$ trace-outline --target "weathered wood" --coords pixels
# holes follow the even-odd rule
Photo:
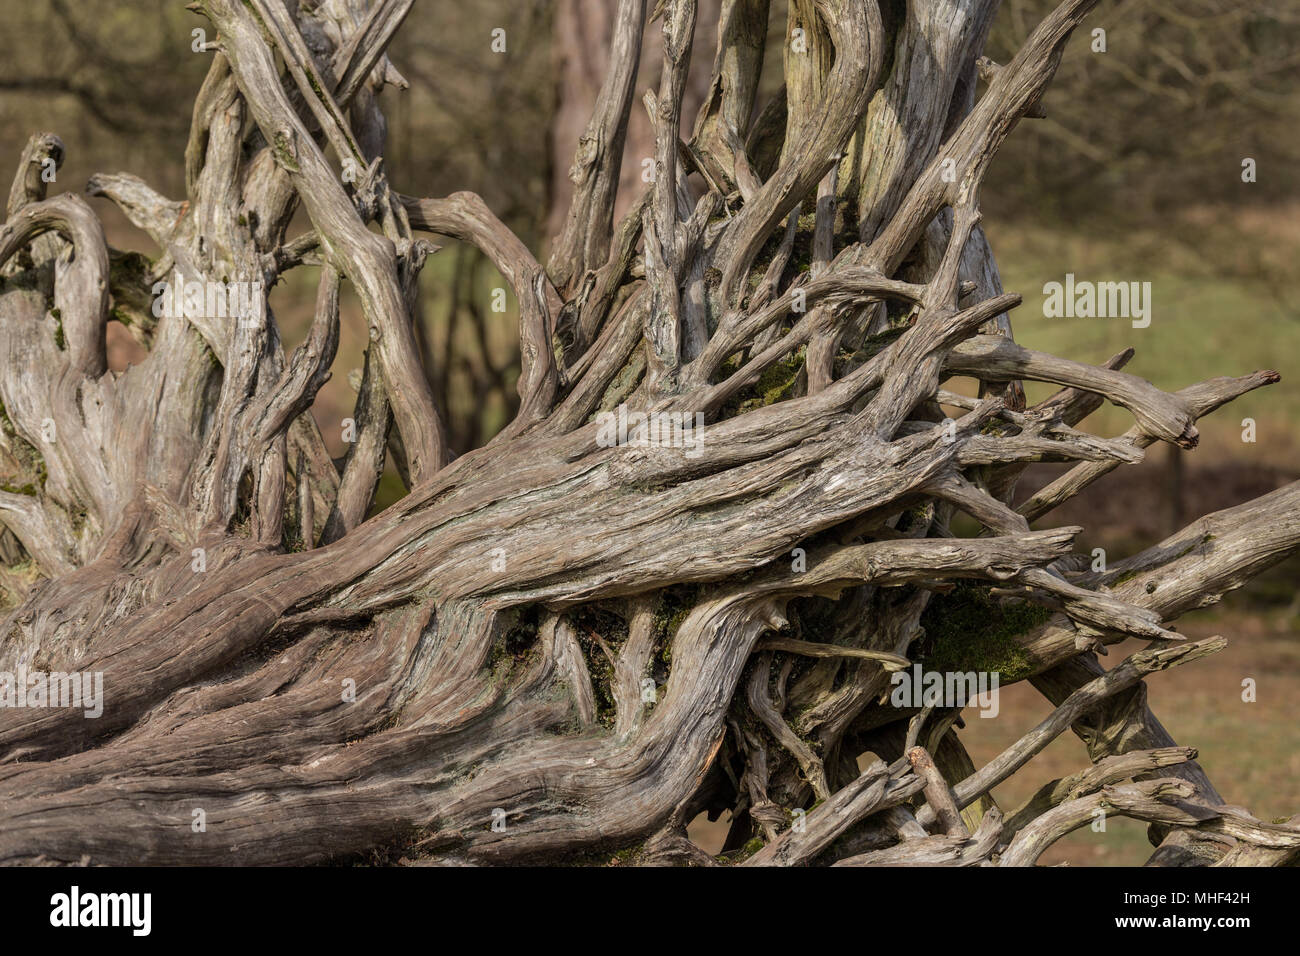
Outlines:
[[[74,707],[0,707],[0,862],[306,864],[397,846],[412,862],[483,863],[619,858],[644,865],[1026,864],[1101,806],[1153,823],[1164,840],[1152,863],[1284,864],[1300,846],[1294,825],[1264,824],[1222,800],[1188,748],[1177,748],[1146,706],[1143,677],[1218,650],[1223,640],[1183,641],[1169,625],[1300,548],[1300,483],[1210,516],[1100,573],[1084,572],[1072,552],[1080,527],[1030,530],[1029,524],[1159,439],[1191,448],[1199,417],[1278,376],[1269,370],[1167,392],[1124,370],[1130,351],[1096,367],[1019,347],[978,208],[982,175],[1019,118],[1037,113],[1066,41],[1095,0],[1064,0],[975,99],[975,71],[994,4],[917,3],[887,31],[876,0],[791,0],[807,50],[784,49],[785,87],[751,122],[766,38],[767,0],[726,0],[712,44],[695,38],[695,0],[658,4],[667,53],[652,107],[656,180],[614,230],[615,189],[646,17],[644,0],[618,4],[609,72],[575,160],[576,194],[546,267],[475,194],[413,199],[388,186],[378,89],[406,84],[386,53],[413,0],[201,1],[218,35],[185,150],[186,201],[173,201],[127,173],[93,176],[87,190],[114,203],[160,250],[143,275],[126,272],[86,202],[66,193],[47,198],[40,170],[64,154],[52,133],[33,136],[19,161],[0,234],[0,554],[10,611],[0,632],[0,668],[103,674],[103,715],[91,720]],[[452,459],[415,335],[420,269],[435,248],[415,231],[454,236],[484,251],[519,301],[520,413],[489,442]],[[958,588],[990,604],[1032,602],[1048,611],[1010,640],[1056,711],[991,762],[977,769],[956,738],[957,706],[893,706],[890,672],[929,660],[922,615]],[[338,349],[342,283],[359,295],[370,341],[341,475],[308,411]],[[106,322],[145,310],[159,283],[260,282],[251,316],[166,309],[138,333],[148,357],[119,375],[105,364]],[[1004,821],[986,795],[1070,727],[1084,738],[1096,766],[1046,787]],[[315,314],[305,342],[287,357],[264,290],[303,263],[321,267]],[[1016,476],[1039,459],[1077,465],[1016,512],[1008,504]],[[733,818],[726,852],[714,860],[686,838],[686,823],[703,811]],[[713,54],[711,90],[683,143],[685,87],[699,48]],[[1134,429],[1115,439],[1074,427],[1105,400],[1133,412]],[[1157,642],[1106,672],[1091,652],[1129,635]],[[378,478],[391,462],[410,493],[373,515]],[[1025,410],[1020,379],[1063,385],[1053,398]],[[978,401],[942,389],[954,373],[981,380]],[[959,509],[988,533],[959,539],[948,528]],[[860,773],[855,759],[868,749],[884,756]],[[301,210],[307,231],[286,235]]]
[[[595,104],[592,117],[577,146],[574,163],[568,175],[574,184],[574,193],[561,235],[556,239],[548,269],[551,280],[562,290],[570,291],[586,272],[601,267],[607,257],[624,144],[641,50],[646,14],[646,0],[620,0],[613,28],[609,68]]]

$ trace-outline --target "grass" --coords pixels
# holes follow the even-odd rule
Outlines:
[[[1300,416],[1300,369],[1291,364],[1300,353],[1300,302],[1275,281],[1273,258],[1300,255],[1300,229],[1274,234],[1235,233],[1232,242],[1219,233],[1206,252],[1167,239],[1168,233],[1098,236],[1061,228],[1025,228],[1002,230],[989,226],[1005,289],[1022,294],[1024,301],[1011,315],[1017,341],[1028,347],[1088,363],[1100,363],[1130,345],[1137,352],[1125,369],[1169,391],[1221,375],[1239,376],[1261,369],[1278,369],[1283,382],[1243,396],[1198,426],[1216,453],[1268,464],[1294,464],[1299,456],[1295,422]],[[1045,318],[1043,283],[1062,280],[1069,271],[1079,280],[1151,282],[1152,306],[1150,327],[1137,329],[1126,318]],[[1089,420],[1091,430],[1118,435],[1132,424],[1130,413],[1107,405]],[[1257,421],[1257,441],[1252,448],[1241,441],[1243,418]],[[1055,387],[1030,383],[1027,388],[1030,402],[1046,397]],[[1187,226],[1190,238],[1216,236],[1211,230],[1194,228],[1206,214],[1201,213]],[[1216,255],[1214,243],[1228,247],[1232,254]]]

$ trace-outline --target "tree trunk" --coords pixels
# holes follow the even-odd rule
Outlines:
[[[153,261],[110,250],[88,205],[70,193],[47,199],[40,169],[63,156],[57,136],[35,136],[21,160],[0,239],[0,388],[8,479],[0,514],[13,537],[2,582],[15,601],[0,640],[9,704],[0,711],[0,861],[304,864],[388,849],[401,858],[486,862],[581,860],[627,850],[634,862],[765,864],[1030,861],[1099,805],[1157,825],[1160,861],[1286,862],[1300,846],[1300,827],[1265,824],[1223,803],[1187,748],[1175,748],[1144,703],[1143,676],[1217,651],[1223,640],[1186,641],[1166,626],[1292,552],[1300,542],[1300,484],[1200,521],[1136,556],[1096,572],[1071,552],[1077,526],[1030,531],[1030,523],[1157,440],[1193,448],[1198,417],[1278,376],[1267,371],[1164,392],[1121,370],[1126,354],[1099,368],[1018,347],[979,218],[979,182],[1005,137],[1042,100],[1066,41],[1096,0],[1064,0],[975,98],[973,70],[997,2],[921,2],[901,21],[869,0],[792,1],[786,91],[755,111],[761,3],[724,2],[714,47],[697,36],[695,0],[620,4],[609,67],[576,162],[584,171],[547,269],[475,196],[405,197],[386,182],[377,91],[395,76],[383,52],[414,0],[200,1],[220,39],[194,111],[184,203],[168,200],[128,174],[95,176],[88,189],[115,202],[160,248]],[[522,355],[519,415],[492,442],[451,456],[409,321],[430,245],[418,231],[457,235],[482,249],[514,289]],[[954,730],[960,704],[894,703],[890,676],[913,667],[1035,681],[1058,709],[992,763],[975,769]],[[359,296],[372,340],[345,462],[331,461],[308,410],[335,356],[342,282]],[[616,225],[613,212],[641,33],[661,29],[665,54],[652,97],[655,179]],[[1069,727],[1084,735],[1096,767],[1004,819],[988,792]],[[316,314],[306,342],[286,356],[263,290],[303,263],[322,267]],[[685,825],[699,813],[732,813],[737,849],[717,861],[687,840]],[[1014,511],[1007,491],[1029,461],[1077,461],[1067,474]],[[150,354],[121,375],[106,369],[107,321],[128,324]],[[1136,425],[1120,438],[1093,437],[1072,427],[1104,400],[1130,409]],[[369,516],[387,448],[396,448],[409,495]],[[714,71],[697,123],[682,111],[692,59],[713,55]],[[1153,645],[1104,673],[1094,651],[1135,635]],[[102,695],[74,707],[56,673],[102,680]],[[1062,391],[1030,409],[1015,399],[1021,379],[1058,383]],[[203,301],[221,283],[246,283],[237,316]],[[987,397],[967,400],[942,389],[951,374],[979,378]],[[956,510],[974,517],[986,533],[958,539],[947,529]],[[311,228],[285,235],[300,204]],[[44,673],[55,697],[32,697]]]

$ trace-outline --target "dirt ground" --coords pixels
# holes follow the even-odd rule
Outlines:
[[[1300,698],[1300,619],[1287,612],[1260,613],[1232,606],[1185,619],[1180,631],[1193,638],[1221,634],[1230,641],[1226,649],[1215,656],[1155,675],[1147,681],[1151,708],[1179,744],[1198,748],[1200,763],[1228,803],[1246,807],[1261,819],[1272,820],[1300,811],[1300,725],[1294,717],[1294,701]],[[1103,834],[1084,827],[1058,842],[1039,860],[1043,865],[1140,865],[1151,852],[1143,824],[1111,817]],[[1025,683],[1002,690],[999,719],[968,719],[964,741],[977,765],[985,763],[1050,712],[1050,704]],[[1042,783],[1086,767],[1088,759],[1083,743],[1071,734],[1057,739],[1014,777],[994,792],[1001,808],[1014,809]],[[1142,646],[1138,641],[1112,647],[1104,663],[1108,668]],[[1243,702],[1243,679],[1255,680],[1256,701]]]

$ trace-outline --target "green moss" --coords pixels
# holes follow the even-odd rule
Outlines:
[[[146,284],[154,260],[140,252],[111,250],[110,255],[110,287],[119,283],[138,285]]]
[[[274,47],[275,43],[274,39],[264,20],[254,4],[247,0],[242,0],[243,4],[248,10],[257,22],[262,35],[268,47]]]
[[[54,335],[56,346],[61,350],[66,350],[66,340],[61,313],[58,308],[53,308],[50,313],[55,321],[55,331]]]
[[[806,212],[799,217],[789,260],[783,273],[796,275],[810,272],[813,256],[813,244],[816,226],[816,195],[808,195],[803,208],[815,211]],[[785,222],[773,230],[755,258],[755,263],[748,277],[748,287],[752,291],[762,280],[784,241],[786,233]],[[848,234],[838,237],[847,241],[857,241],[855,228],[849,239]]]
[[[326,95],[313,69],[306,68],[305,73],[309,84],[315,94],[323,103],[328,101]]]
[[[283,131],[276,131],[272,145],[274,155],[279,163],[287,172],[300,172],[300,167],[294,155],[288,138]]]
[[[4,406],[0,402],[0,431],[3,435],[3,445],[19,469],[18,474],[8,476],[12,478],[27,479],[20,485],[15,485],[19,489],[32,488],[33,495],[43,488],[47,477],[47,468],[43,458],[35,447],[19,435]],[[16,493],[28,494],[25,490],[20,490]]]
[[[638,844],[636,845],[616,852],[608,859],[608,865],[614,866],[630,864],[637,859],[643,850],[644,844]]]
[[[7,573],[0,577],[0,608],[10,610],[21,605],[32,587],[45,577],[29,556],[22,559],[5,569]]]
[[[51,266],[47,265],[40,269],[30,268],[25,268],[8,277],[0,277],[0,291],[14,291],[23,290],[43,293],[46,286],[42,273],[47,269],[53,270]],[[22,257],[26,254],[25,250],[13,259],[21,264]]]
[[[644,843],[640,843],[612,852],[607,849],[585,850],[570,854],[561,859],[549,861],[549,865],[573,867],[598,867],[634,865],[644,851]]]
[[[661,683],[667,679],[672,659],[672,641],[677,631],[698,601],[699,589],[695,586],[686,585],[666,589],[663,593],[653,621],[655,651],[652,666],[654,678]]]
[[[802,365],[805,352],[805,348],[800,348],[795,354],[771,366],[761,374],[756,384],[759,397],[758,403],[763,406],[769,405],[785,397],[798,375],[799,370]]]
[[[764,370],[755,381],[735,395],[722,409],[723,418],[773,404],[789,396],[803,366],[807,347],[801,346],[797,351]]]
[[[512,609],[509,613],[502,638],[495,641],[489,653],[487,664],[488,668],[494,675],[508,673],[518,662],[526,659],[535,644],[539,630],[541,610],[539,606],[533,605],[520,609]]]
[[[853,351],[841,350],[836,357],[835,368],[837,377],[847,374],[883,350],[899,338],[910,327],[904,323],[886,329],[865,339],[861,347]]]
[[[748,841],[737,850],[715,857],[721,862],[731,864],[738,863],[748,859],[757,853],[765,846],[764,838],[756,836]]]
[[[1136,569],[1127,571],[1120,575],[1112,581],[1106,586],[1112,588],[1135,578],[1141,572]]]
[[[920,621],[926,633],[924,660],[926,669],[948,672],[974,671],[1000,674],[1000,682],[1006,683],[1028,677],[1033,666],[1029,656],[1016,639],[1048,620],[1053,615],[1049,609],[1026,603],[1000,603],[992,600],[985,586],[962,583],[948,594],[935,596]]]
[[[110,250],[109,290],[112,301],[110,317],[126,326],[134,326],[149,333],[157,323],[153,315],[154,303],[152,273],[154,262],[148,257],[139,253]]]
[[[597,413],[601,411],[610,411],[617,407],[618,403],[629,395],[640,380],[645,370],[646,364],[644,350],[636,348],[628,361],[607,387],[597,408],[589,420],[594,421]]]

